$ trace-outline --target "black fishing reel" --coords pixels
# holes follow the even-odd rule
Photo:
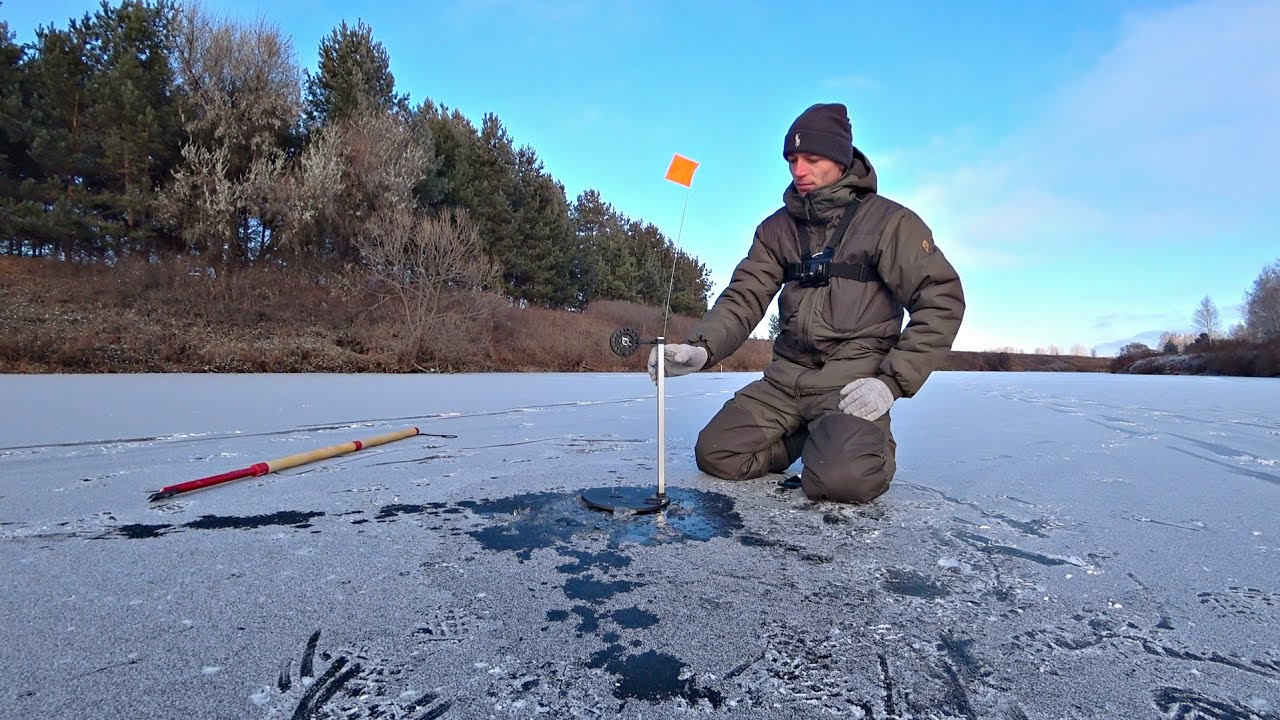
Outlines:
[[[629,357],[637,351],[640,345],[647,344],[657,344],[661,339],[641,339],[637,333],[631,329],[625,327],[619,329],[612,334],[609,341],[610,349],[617,355],[621,357]]]

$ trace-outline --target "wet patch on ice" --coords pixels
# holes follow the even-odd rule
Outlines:
[[[385,521],[403,515],[436,515],[448,506],[443,503],[409,504],[396,503],[384,506],[379,510],[374,519],[378,521]]]
[[[627,593],[643,585],[639,583],[622,580],[610,580],[600,579],[591,574],[581,577],[572,578],[566,581],[563,590],[566,597],[572,600],[579,600],[594,604],[601,604],[618,595]]]
[[[659,616],[635,606],[616,610],[609,616],[621,627],[629,629],[643,629],[658,623]]]
[[[567,623],[576,620],[575,633],[599,637],[607,645],[584,663],[584,668],[616,675],[611,692],[614,700],[658,702],[678,699],[692,707],[706,703],[719,708],[720,694],[689,679],[684,662],[673,655],[646,648],[638,638],[622,644],[623,633],[643,630],[661,623],[661,616],[634,604],[610,610],[610,605],[647,585],[629,572],[633,561],[626,551],[630,547],[692,542],[731,537],[744,527],[731,498],[721,494],[688,489],[669,490],[671,505],[662,512],[642,515],[605,513],[585,506],[577,493],[544,492],[458,503],[474,516],[486,520],[489,525],[466,532],[487,551],[512,554],[522,563],[532,560],[534,552],[550,550],[565,559],[554,569],[567,577],[560,589],[571,606],[546,612],[547,623]],[[544,633],[554,625],[543,626]]]
[[[733,500],[721,494],[688,489],[670,490],[671,505],[662,513],[619,517],[585,507],[576,493],[541,492],[503,498],[459,502],[459,506],[494,522],[491,526],[468,533],[486,549],[499,552],[512,552],[522,560],[528,560],[534,551],[571,543],[576,536],[604,536],[611,547],[629,544],[648,545],[706,541],[716,537],[728,537],[743,527],[742,519],[735,510]]]
[[[126,524],[116,528],[115,533],[121,537],[129,539],[146,539],[158,537],[172,530],[174,526],[167,524]]]
[[[655,703],[681,698],[691,706],[696,707],[704,701],[713,708],[719,708],[724,702],[723,695],[716,690],[699,686],[686,671],[688,666],[674,656],[650,650],[640,654],[628,654],[623,646],[614,644],[594,654],[586,662],[587,668],[601,668],[620,678],[615,687],[614,696],[622,700],[635,699]]]
[[[297,528],[309,528],[313,519],[324,516],[324,512],[279,511],[275,513],[247,516],[227,516],[205,515],[194,521],[185,524],[184,527],[205,530],[228,529],[251,529],[272,526],[289,526]]]
[[[746,533],[737,538],[740,544],[747,547],[774,548],[790,553],[794,553],[803,561],[815,564],[824,564],[831,563],[834,558],[828,554],[810,552],[803,546],[783,541],[769,539],[753,533]],[[823,523],[832,524],[833,522],[824,517]]]
[[[282,511],[268,514],[247,516],[228,516],[204,515],[196,520],[181,525],[165,524],[128,524],[119,526],[113,529],[115,536],[130,539],[146,539],[159,537],[183,528],[199,530],[250,529],[272,526],[286,526],[303,529],[312,527],[311,520],[324,516],[324,512],[310,512]]]

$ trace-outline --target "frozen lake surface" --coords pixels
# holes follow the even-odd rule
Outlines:
[[[770,478],[733,484],[697,472],[691,450],[700,426],[752,375],[707,373],[670,380],[667,387],[667,483],[674,504],[661,515],[615,516],[583,507],[578,493],[601,485],[654,485],[656,450],[654,386],[638,373],[432,376],[0,376],[0,718],[599,718],[721,717],[1275,720],[1280,714],[1280,380],[944,372],[894,411],[900,471],[888,494],[866,507],[814,504]],[[163,486],[411,426],[426,435],[150,504],[147,495]]]

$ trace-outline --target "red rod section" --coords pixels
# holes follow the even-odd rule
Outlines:
[[[148,500],[155,501],[165,499],[183,493],[247,477],[255,477],[267,474],[269,470],[267,463],[260,462],[245,468],[168,486],[150,496]]]

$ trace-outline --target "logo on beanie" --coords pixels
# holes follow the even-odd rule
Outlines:
[[[799,148],[801,144],[801,136],[800,132],[796,132],[794,136],[793,145],[794,147]]]

